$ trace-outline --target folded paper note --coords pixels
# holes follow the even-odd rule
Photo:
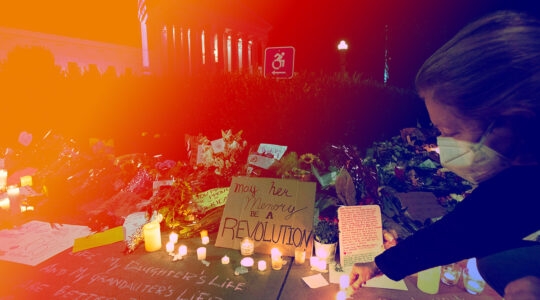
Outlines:
[[[317,274],[305,277],[302,278],[305,283],[311,288],[318,288],[320,287],[329,285],[328,281],[319,273],[320,274]]]

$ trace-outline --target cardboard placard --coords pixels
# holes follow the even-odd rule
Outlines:
[[[294,256],[295,247],[305,247],[307,256],[311,256],[316,183],[312,182],[303,182],[291,179],[262,178],[248,177],[234,177],[231,184],[227,201],[225,205],[215,245],[221,247],[236,249],[240,249],[241,240],[248,235],[255,241],[255,252],[269,254],[274,247],[278,248],[284,256]]]
[[[373,261],[375,257],[383,251],[382,220],[380,207],[377,205],[359,205],[355,206],[343,206],[338,209],[340,257],[340,262],[343,267],[348,267],[353,265],[357,262],[368,262]]]

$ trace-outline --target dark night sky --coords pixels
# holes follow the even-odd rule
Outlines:
[[[294,46],[296,50],[295,70],[300,71],[337,71],[339,59],[336,46],[340,39],[347,39],[350,48],[347,55],[347,69],[382,81],[384,60],[384,27],[388,25],[390,59],[390,83],[405,87],[411,86],[416,70],[427,57],[466,23],[488,12],[503,8],[526,10],[540,16],[537,1],[521,0],[340,0],[324,1],[302,0],[236,0],[243,2],[272,25],[268,46]],[[9,1],[5,0],[0,9],[0,26],[11,26],[27,29],[111,42],[117,42],[138,46],[140,42],[136,0],[25,0]]]

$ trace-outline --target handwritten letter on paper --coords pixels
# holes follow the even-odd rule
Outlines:
[[[358,206],[343,206],[338,209],[339,228],[340,262],[343,267],[351,266],[357,262],[366,262],[373,261],[374,257],[380,253],[383,249],[382,222],[380,207],[377,205],[362,205]]]

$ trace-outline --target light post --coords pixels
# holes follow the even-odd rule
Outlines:
[[[340,69],[343,76],[347,76],[346,65],[346,56],[348,48],[348,45],[346,41],[345,40],[341,40],[338,44],[337,46],[338,52],[340,56]]]

